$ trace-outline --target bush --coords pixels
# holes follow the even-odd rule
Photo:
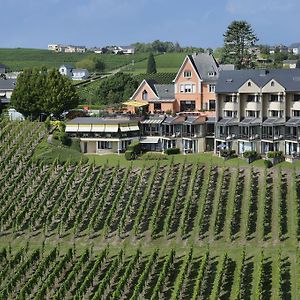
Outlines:
[[[267,157],[270,158],[281,158],[283,156],[283,152],[281,151],[270,151],[267,153]]]
[[[271,161],[269,160],[264,160],[264,164],[266,168],[271,168],[273,165]]]
[[[139,155],[141,152],[141,146],[140,142],[136,141],[137,142],[134,142],[127,146],[127,150],[128,150],[132,151],[135,155]]]
[[[167,159],[167,155],[162,153],[156,152],[148,152],[143,155],[142,155],[140,159],[145,160],[165,160]]]
[[[235,154],[235,150],[223,149],[224,150],[220,150],[220,153],[221,157],[228,158],[230,158],[234,156]]]
[[[125,151],[125,159],[128,160],[132,160],[136,157],[135,156],[132,150],[129,150]]]
[[[179,154],[180,153],[180,149],[178,148],[169,148],[165,150],[165,153],[168,155]]]
[[[243,157],[246,158],[256,158],[257,156],[257,152],[255,151],[246,151],[243,153]]]

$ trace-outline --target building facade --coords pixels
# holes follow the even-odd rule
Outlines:
[[[228,71],[221,72],[216,88],[217,97],[214,152],[224,148],[235,150],[237,154],[242,154],[244,151],[251,150],[257,151],[258,153],[265,154],[270,151],[281,151],[286,155],[292,155],[300,152],[300,140],[299,136],[300,124],[300,69],[291,69],[289,70],[282,69],[278,70],[250,70]]]

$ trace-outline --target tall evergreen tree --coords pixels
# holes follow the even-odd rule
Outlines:
[[[255,54],[251,53],[250,48],[252,46],[258,41],[258,39],[252,28],[250,24],[245,21],[233,21],[228,27],[224,35],[224,51],[222,59],[222,63],[229,63],[234,64],[237,69],[243,69],[250,68],[254,67]]]
[[[147,72],[145,73],[149,74],[153,74],[157,73],[156,66],[156,64],[153,53],[151,52],[148,57]]]

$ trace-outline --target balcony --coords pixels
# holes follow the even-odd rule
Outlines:
[[[238,110],[238,103],[234,102],[225,102],[223,108],[223,110],[236,111]]]
[[[270,140],[274,141],[283,140],[285,138],[284,135],[285,134],[262,134],[262,139],[265,140]]]
[[[256,140],[260,140],[261,137],[260,134],[256,133],[257,134],[241,134],[239,135],[239,139],[252,141]]]

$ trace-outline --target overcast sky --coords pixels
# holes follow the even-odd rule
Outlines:
[[[259,43],[271,45],[281,43],[288,45],[294,42],[300,42],[300,0],[212,0],[208,1],[194,0],[93,0],[0,0],[1,17],[1,30],[0,47],[18,47],[47,48],[47,44],[56,43],[94,46],[115,45],[113,44],[126,45],[135,42],[148,42],[158,39],[165,41],[177,41],[183,46],[209,47],[215,48],[223,45],[223,35],[228,25],[234,20],[245,20],[251,24],[259,39]]]

